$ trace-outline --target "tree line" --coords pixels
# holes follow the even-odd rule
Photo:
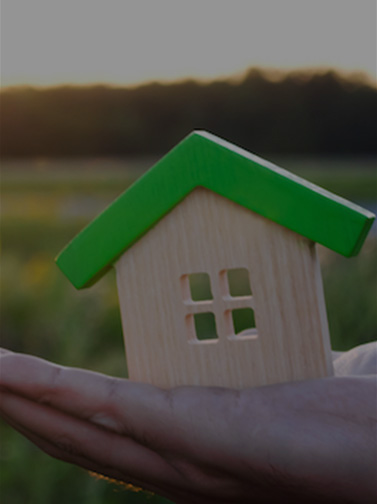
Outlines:
[[[130,88],[120,88],[100,85],[83,87],[66,86],[50,88],[6,88],[0,92],[0,145],[2,157],[115,156],[164,153],[194,129],[204,129],[261,155],[272,153],[338,155],[375,155],[377,126],[376,107],[377,88],[364,81],[346,78],[332,71],[321,73],[296,72],[286,74],[277,80],[257,69],[251,69],[240,80],[225,79],[205,83],[192,80],[170,84],[152,83]]]

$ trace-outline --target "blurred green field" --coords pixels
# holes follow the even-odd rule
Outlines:
[[[18,164],[7,163],[3,166],[1,190],[1,236],[2,246],[1,269],[1,345],[16,351],[31,353],[67,365],[82,367],[122,377],[127,376],[119,311],[114,275],[109,274],[91,289],[77,292],[63,276],[54,264],[54,257],[77,232],[116,197],[140,174],[151,164],[151,160],[135,160],[125,162],[100,160],[64,161],[58,167],[55,162],[40,161],[36,162],[24,161]],[[0,480],[0,495],[7,504],[42,504],[74,502],[95,504],[128,502],[133,503],[148,502],[152,504],[166,501],[150,494],[132,492],[115,484],[93,478],[84,471],[49,458],[5,425],[1,423]],[[320,252],[332,345],[335,350],[343,350],[376,339],[377,234],[373,231],[359,256],[349,260],[320,247]],[[349,160],[347,165],[336,160],[318,161],[319,170],[312,161],[292,160],[292,170],[336,193],[359,202],[364,202],[372,208],[376,208],[376,179],[370,160]]]

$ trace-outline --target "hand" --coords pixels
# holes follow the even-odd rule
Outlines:
[[[377,374],[377,342],[372,342],[370,343],[358,346],[347,352],[339,352],[335,353],[333,362],[335,375],[340,377],[341,376],[362,375]]]
[[[162,390],[152,386],[113,378],[89,371],[58,366],[30,356],[5,352],[0,357],[1,414],[9,423],[50,455],[99,473],[149,489],[178,503],[297,502],[375,502],[376,494],[376,379],[372,376],[332,378],[285,384],[239,391],[219,388],[183,387],[170,390]]]

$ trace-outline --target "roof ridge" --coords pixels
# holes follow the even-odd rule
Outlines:
[[[235,202],[314,241],[318,242],[346,256],[354,255],[358,253],[374,219],[372,213],[301,178],[267,161],[208,132],[199,130],[191,133],[187,136],[132,185],[78,235],[58,256],[56,263],[77,288],[89,286],[102,276],[123,252],[128,249],[196,187],[202,186]]]

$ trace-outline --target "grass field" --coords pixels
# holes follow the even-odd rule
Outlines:
[[[31,353],[63,364],[82,367],[122,377],[127,375],[114,275],[110,274],[89,290],[77,292],[62,275],[54,264],[54,258],[63,246],[87,223],[117,196],[140,174],[151,164],[151,160],[134,159],[125,161],[103,160],[29,161],[4,163],[2,175],[1,231],[2,245],[1,276],[1,345],[13,350]],[[93,478],[84,471],[60,462],[50,459],[5,425],[1,423],[0,482],[0,495],[7,504],[42,504],[74,502],[97,504],[114,504],[122,502],[168,502],[155,496],[129,491],[123,487]],[[348,260],[320,247],[320,252],[332,345],[335,350],[345,350],[355,345],[376,339],[376,282],[377,278],[376,235],[374,230],[358,257]],[[292,160],[291,165],[281,164],[341,195],[374,208],[376,204],[376,181],[371,160],[318,160],[317,165],[314,161]]]

